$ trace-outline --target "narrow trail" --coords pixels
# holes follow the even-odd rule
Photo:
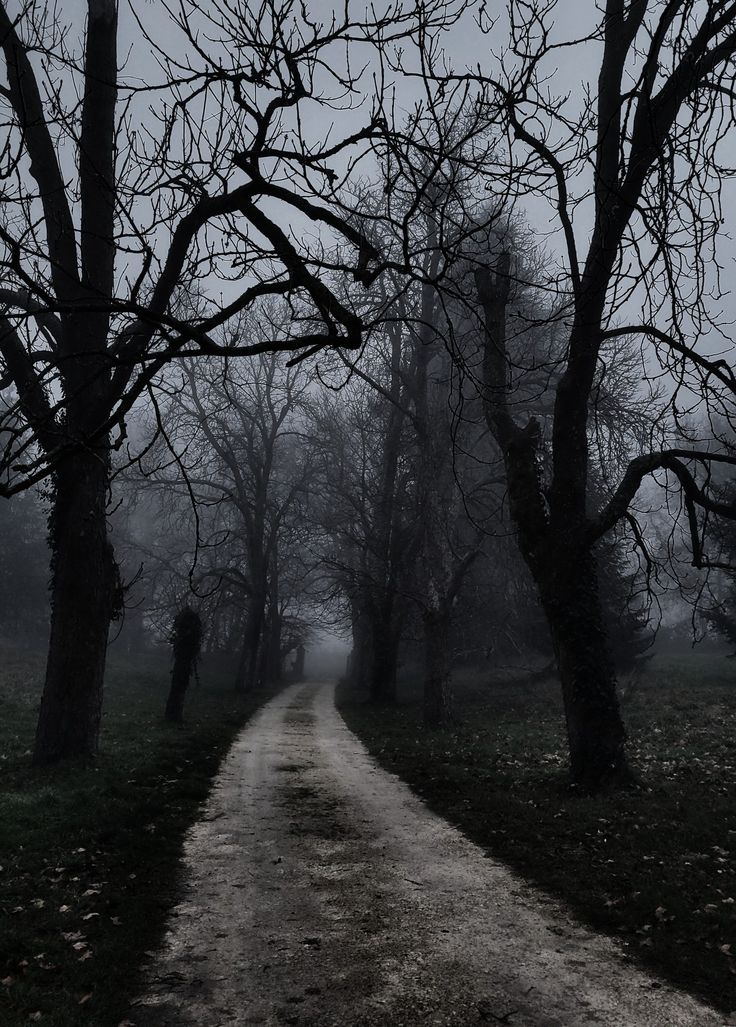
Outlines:
[[[425,807],[400,780],[378,768],[335,710],[332,684],[292,686],[265,706],[242,732],[226,760],[202,820],[191,830],[186,849],[188,896],[174,911],[165,943],[146,972],[150,990],[132,1007],[128,1018],[139,1027],[229,1027],[252,1024],[322,1027],[507,1024],[511,1027],[629,1027],[715,1027],[724,1023],[722,1015],[631,967],[615,944],[580,927],[555,903],[536,892]]]

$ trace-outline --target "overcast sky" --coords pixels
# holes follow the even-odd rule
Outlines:
[[[146,82],[159,82],[161,77],[151,57],[150,48],[142,39],[131,12],[131,4],[150,27],[153,37],[168,49],[182,48],[185,42],[173,29],[162,0],[121,0],[120,15],[121,27],[120,56],[129,54],[124,75]],[[474,13],[470,11],[460,23],[443,35],[443,45],[456,70],[477,66],[490,73],[498,73],[498,54],[502,52],[507,38],[508,24],[505,5],[496,4],[499,21],[488,36],[478,31]],[[595,89],[601,45],[588,43],[569,50],[561,50],[545,69],[553,76],[551,87],[556,94],[569,94],[572,105],[581,97],[584,83]],[[556,9],[553,29],[555,42],[584,37],[593,29],[600,14],[595,4],[578,0],[560,0]],[[536,234],[547,239],[547,246],[554,252],[558,245],[555,237],[545,235],[555,223],[555,212],[540,202],[529,200],[525,204],[527,218]],[[76,19],[79,30],[86,5],[79,0],[60,0],[59,9],[62,20]],[[589,229],[589,214],[582,207],[576,214],[576,235],[583,251]],[[332,9],[331,0],[308,0],[311,15],[322,15],[326,21]],[[409,109],[415,96],[412,89],[403,85],[398,90],[399,103]],[[325,114],[314,105],[315,130],[325,131]],[[730,260],[729,273],[733,270],[733,248],[727,240],[721,252]],[[736,317],[736,307],[730,300],[727,305],[730,318]],[[360,12],[364,9],[363,1],[353,4],[353,10]],[[13,0],[9,6],[19,7],[21,0]],[[735,207],[730,200],[726,206],[727,212]],[[728,190],[736,201],[734,188],[729,185]],[[732,163],[736,164],[736,144]],[[486,7],[493,10],[493,0]],[[204,5],[215,0],[202,0]]]

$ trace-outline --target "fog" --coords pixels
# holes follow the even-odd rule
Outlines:
[[[732,643],[733,404],[730,197],[733,157],[731,36],[706,5],[642,6],[610,15],[572,3],[512,5],[498,14],[462,0],[363,11],[350,4],[122,4],[101,0],[88,6],[3,5],[3,183],[0,489],[4,534],[0,635],[48,658],[34,759],[40,764],[97,751],[107,655],[166,653],[190,615],[202,670],[209,664],[242,696],[300,677],[343,677],[371,702],[394,702],[403,681],[423,682],[427,726],[448,721],[455,677],[506,666],[554,670],[562,684],[573,777],[594,787],[625,770],[625,734],[617,699],[621,683],[648,666],[655,638]],[[606,696],[593,749],[588,737],[587,691]],[[82,682],[69,711],[67,682]]]

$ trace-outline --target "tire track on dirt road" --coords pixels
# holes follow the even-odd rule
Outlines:
[[[147,969],[148,991],[132,1007],[129,1020],[141,1027],[231,1027],[254,1024],[312,1027],[412,1027],[423,1024],[456,1027],[502,1023],[519,1027],[719,1027],[725,1020],[712,1009],[631,967],[616,944],[577,925],[560,906],[531,888],[434,814],[397,778],[378,768],[335,710],[333,684],[291,686],[265,706],[245,727],[223,764],[202,820],[189,832],[185,855],[188,893],[173,913],[164,945]]]

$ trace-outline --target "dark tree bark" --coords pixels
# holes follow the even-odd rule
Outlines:
[[[274,683],[281,682],[283,675],[282,650],[282,618],[279,612],[275,611],[269,616],[266,634],[266,655],[264,677],[267,682]]]
[[[114,607],[117,576],[112,547],[108,539],[106,509],[108,482],[108,456],[103,453],[80,453],[66,459],[59,467],[55,480],[56,490],[51,528],[52,564],[52,618],[46,675],[36,735],[33,761],[37,766],[52,763],[64,757],[91,757],[97,752],[103,693],[103,683],[109,626]]]
[[[540,593],[550,629],[562,690],[566,720],[572,782],[587,791],[596,791],[611,785],[628,783],[631,779],[625,755],[625,732],[619,709],[616,677],[605,634],[594,555],[590,548],[577,546],[573,551],[557,549],[549,571],[540,582]]]
[[[398,317],[390,332],[389,388],[375,387],[386,402],[378,405],[377,418],[379,443],[374,453],[376,484],[372,489],[362,482],[360,500],[365,516],[364,543],[358,546],[352,538],[353,563],[349,576],[353,641],[349,676],[354,685],[366,690],[371,701],[386,703],[395,701],[398,651],[404,617],[398,586],[408,558],[405,533],[402,529],[403,504],[399,479],[399,464],[402,447],[402,434],[406,413],[401,401],[402,385],[402,330]],[[370,385],[376,383],[363,375]]]
[[[435,287],[426,282],[421,287],[421,327],[415,345],[412,388],[417,455],[417,471],[420,519],[419,599],[422,615],[425,660],[424,675],[423,717],[425,726],[435,729],[452,720],[451,636],[452,606],[465,574],[478,553],[477,546],[460,546],[453,524],[462,515],[454,456],[454,439],[448,411],[447,382],[450,378],[449,360],[442,331],[442,314]],[[428,244],[431,248],[427,276],[431,282],[437,275],[441,256],[434,210],[426,215]]]
[[[432,728],[443,726],[451,722],[453,712],[451,674],[451,652],[450,635],[451,617],[449,607],[444,604],[438,608],[426,609],[423,614],[424,651],[425,655],[423,719],[425,726]]]
[[[263,651],[266,596],[253,595],[250,600],[243,637],[243,642],[235,686],[236,690],[244,692],[252,692],[261,682],[263,663]]]
[[[372,654],[370,673],[369,692],[371,701],[378,703],[393,703],[396,697],[398,651],[400,639],[400,628],[395,619],[392,602],[387,603],[373,612],[371,628]]]
[[[521,428],[509,413],[507,389],[506,313],[510,292],[510,256],[504,252],[494,272],[476,271],[477,292],[485,314],[484,391],[486,420],[501,449],[505,467],[510,511],[515,525],[520,551],[537,585],[551,634],[562,690],[567,728],[572,783],[591,792],[632,780],[625,753],[625,732],[618,702],[615,673],[606,642],[593,548],[594,540],[585,512],[587,465],[587,421],[585,417],[575,426],[564,467],[566,489],[547,500],[539,472],[540,427],[534,418]]]
[[[199,615],[187,606],[175,618],[172,639],[174,654],[170,690],[165,711],[165,719],[171,722],[181,722],[183,718],[183,711],[185,696],[200,653],[202,634],[202,625]]]
[[[270,564],[268,606],[265,628],[263,668],[263,676],[265,681],[271,683],[281,682],[283,675],[282,636],[283,621],[279,601],[279,563],[276,555],[277,549],[277,535],[273,542],[273,550]]]
[[[352,648],[348,659],[347,676],[351,686],[363,693],[367,693],[372,674],[372,646],[370,621],[364,607],[356,598],[351,602],[352,620]]]

